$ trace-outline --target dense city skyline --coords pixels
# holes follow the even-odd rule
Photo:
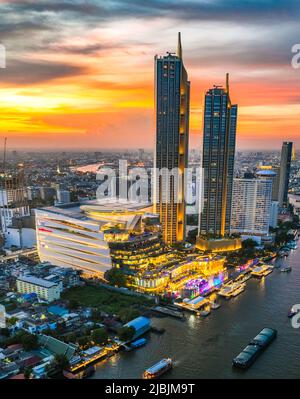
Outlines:
[[[2,25],[0,40],[7,50],[7,69],[0,69],[1,107],[0,137],[8,136],[10,148],[67,148],[71,149],[82,148],[154,148],[155,136],[153,61],[155,54],[164,54],[165,50],[175,51],[176,45],[174,39],[178,31],[182,31],[185,64],[190,73],[191,89],[190,147],[201,149],[204,92],[214,84],[222,83],[225,73],[229,72],[235,100],[239,105],[239,125],[237,133],[237,149],[270,149],[270,140],[274,149],[280,149],[283,140],[294,141],[297,149],[300,142],[299,119],[299,91],[300,87],[299,70],[291,67],[291,49],[299,37],[299,7],[296,1],[254,2],[239,5],[234,1],[184,1],[179,4],[172,1],[158,2],[153,0],[146,5],[139,1],[131,2],[106,2],[89,0],[68,2],[26,1],[0,2]]]

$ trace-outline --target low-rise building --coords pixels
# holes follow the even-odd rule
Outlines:
[[[24,294],[35,293],[41,298],[49,302],[60,299],[61,288],[60,284],[35,277],[31,276],[24,276],[17,279],[17,291]]]
[[[147,318],[143,316],[141,316],[125,324],[124,327],[133,327],[135,331],[133,338],[134,339],[140,336],[146,332],[150,329],[151,325],[150,319]]]

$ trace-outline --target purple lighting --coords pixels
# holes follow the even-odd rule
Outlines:
[[[210,289],[219,285],[224,281],[224,277],[223,273],[220,273],[219,275],[211,277],[207,280],[202,278],[194,279],[189,280],[185,285],[185,289],[190,290],[196,291],[201,294],[206,292],[210,290]]]

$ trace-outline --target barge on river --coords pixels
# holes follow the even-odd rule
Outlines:
[[[259,355],[263,352],[277,336],[277,330],[270,328],[264,328],[254,339],[250,341],[250,342],[238,356],[234,358],[232,363],[234,367],[245,369],[251,366]]]

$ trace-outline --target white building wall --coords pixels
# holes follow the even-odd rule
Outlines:
[[[31,248],[35,246],[36,244],[36,234],[35,229],[27,228],[18,229],[16,228],[7,228],[7,232],[5,234],[5,246],[6,248],[10,248],[11,246],[15,246],[25,248]]]
[[[242,233],[262,235],[268,234],[270,218],[272,190],[272,181],[269,179],[239,179],[235,178],[233,184],[233,195],[231,221],[231,233]]]
[[[40,260],[50,262],[54,265],[65,267],[72,267],[99,274],[103,274],[111,268],[111,263],[110,250],[108,244],[104,239],[104,235],[101,231],[98,223],[85,217],[79,218],[75,218],[45,210],[35,210],[36,220],[36,226],[37,246]]]
[[[38,285],[20,280],[17,280],[17,292],[25,294],[36,293],[39,297],[44,299],[50,302],[56,300],[60,299],[60,289],[59,285],[52,285],[54,286],[48,288],[46,287],[42,287]]]

